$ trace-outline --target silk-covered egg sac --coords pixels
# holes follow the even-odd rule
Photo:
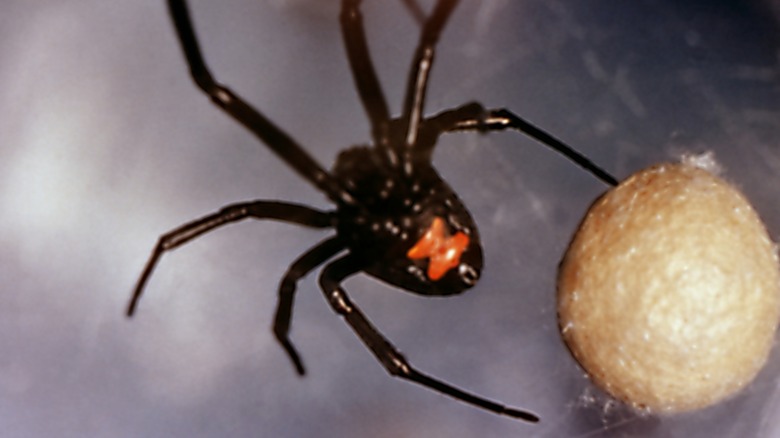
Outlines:
[[[580,225],[560,265],[558,281],[558,316],[562,336],[570,351],[595,384],[614,397],[638,409],[660,414],[690,411],[713,405],[737,393],[751,382],[764,365],[773,344],[780,306],[780,277],[776,247],[761,220],[746,198],[734,187],[693,160],[657,165],[635,174],[596,200]]]

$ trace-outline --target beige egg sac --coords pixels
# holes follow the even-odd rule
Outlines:
[[[587,213],[560,266],[558,282],[558,313],[562,337],[574,356],[596,384],[616,398],[635,407],[657,413],[689,411],[717,403],[745,387],[764,365],[773,343],[780,306],[780,278],[776,248],[759,217],[741,193],[714,174],[690,164],[661,164],[637,173],[598,199]]]

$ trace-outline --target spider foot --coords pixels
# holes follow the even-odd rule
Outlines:
[[[278,342],[279,342],[287,354],[294,366],[296,373],[300,376],[304,376],[306,373],[306,371],[301,358],[296,349],[291,342],[286,336],[280,336],[280,334],[276,333]]]

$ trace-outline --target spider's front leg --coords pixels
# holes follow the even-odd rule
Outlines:
[[[422,120],[428,81],[433,62],[436,45],[444,28],[459,0],[438,0],[431,14],[425,22],[423,27],[407,80],[407,86],[400,123],[407,147],[412,148],[417,144],[417,138]]]
[[[470,103],[454,109],[442,112],[424,121],[425,130],[433,130],[428,134],[437,137],[443,132],[464,131],[498,131],[508,129],[512,129],[522,132],[564,156],[609,185],[615,186],[619,183],[616,178],[595,164],[589,159],[565,143],[543,130],[506,109],[494,109],[488,110],[478,103]]]
[[[174,24],[179,41],[189,67],[191,76],[196,85],[220,108],[250,131],[300,175],[326,194],[332,201],[349,203],[354,202],[349,193],[299,145],[296,141],[264,115],[213,77],[204,59],[192,22],[186,0],[168,0],[169,11]]]
[[[333,310],[343,317],[357,335],[391,375],[408,380],[462,401],[493,412],[531,422],[538,422],[538,417],[532,413],[503,405],[464,391],[447,383],[424,374],[413,368],[407,360],[371,323],[357,306],[353,304],[347,294],[341,286],[341,282],[349,276],[361,271],[363,267],[362,261],[351,255],[347,255],[326,266],[320,278],[320,286]]]

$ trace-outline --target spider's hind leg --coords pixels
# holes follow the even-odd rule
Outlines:
[[[503,405],[498,403],[467,392],[449,384],[420,372],[411,365],[406,359],[373,325],[362,312],[350,299],[341,286],[341,282],[348,277],[362,270],[364,262],[353,255],[347,255],[327,265],[320,276],[320,285],[329,303],[335,312],[342,316],[361,340],[370,350],[387,371],[393,376],[402,378],[475,406],[500,414],[531,422],[539,422],[538,417],[532,413]]]
[[[293,262],[281,282],[279,288],[279,299],[273,325],[273,331],[277,339],[292,361],[297,373],[301,375],[305,375],[305,369],[298,353],[289,338],[290,323],[292,316],[292,310],[297,281],[306,275],[318,266],[345,248],[340,238],[334,237],[322,242],[305,253]]]

